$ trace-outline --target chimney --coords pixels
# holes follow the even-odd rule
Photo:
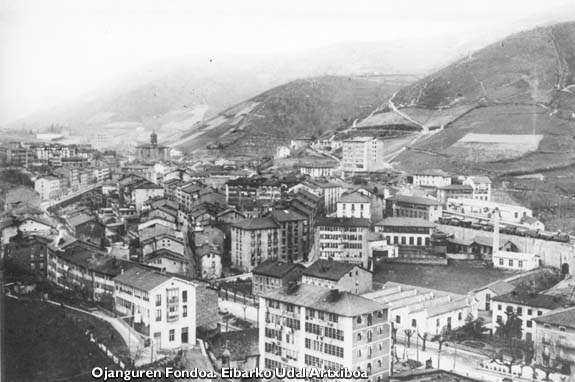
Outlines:
[[[500,212],[498,208],[494,208],[496,209],[493,212],[493,218],[494,222],[493,245],[492,253],[494,254],[499,251],[500,234],[499,229],[500,216]]]
[[[329,294],[328,298],[330,302],[333,302],[338,300],[340,296],[340,293],[338,289],[331,289],[329,293]]]

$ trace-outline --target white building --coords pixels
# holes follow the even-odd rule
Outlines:
[[[340,218],[360,218],[371,219],[371,199],[358,192],[352,192],[354,193],[345,194],[337,201],[336,206],[336,216]]]
[[[507,204],[468,198],[451,198],[447,200],[446,211],[467,217],[472,218],[492,219],[496,210],[499,210],[500,222],[502,224],[522,225],[521,221],[528,217],[532,217],[532,210],[522,206]]]
[[[133,192],[134,196],[134,201],[136,208],[136,212],[140,213],[145,202],[151,199],[164,196],[164,189],[163,187],[153,183],[146,183],[136,187]]]
[[[452,176],[444,171],[437,169],[430,169],[419,172],[413,173],[413,184],[417,186],[430,187],[436,188],[451,185],[452,181]]]
[[[375,224],[375,232],[379,232],[383,234],[389,245],[425,246],[429,246],[430,244],[431,236],[435,225],[431,222],[427,220],[419,218],[397,217],[388,217]]]
[[[388,322],[388,311],[385,306],[352,293],[311,285],[302,284],[273,291],[260,298],[259,320],[259,350],[262,359],[261,363],[265,369],[288,368],[306,369],[315,368],[330,370],[346,369],[352,371],[360,370],[367,372],[367,378],[360,379],[375,382],[382,382],[389,379],[390,361],[390,326]]]
[[[119,275],[114,278],[115,286],[114,294],[115,310],[120,316],[132,318],[136,330],[151,339],[151,345],[154,351],[165,349],[173,349],[195,345],[196,339],[196,286],[191,282],[174,276],[141,267],[134,267]]]
[[[55,199],[59,197],[60,193],[60,180],[53,176],[46,176],[38,178],[34,182],[34,187],[35,191],[39,194],[42,200],[46,200]]]
[[[316,223],[313,253],[313,258],[340,261],[359,265],[366,269],[371,269],[372,266],[369,251],[368,236],[370,225],[369,220],[358,218],[319,218]]]
[[[493,253],[493,267],[498,268],[513,270],[526,271],[534,269],[540,267],[540,257],[534,254],[517,252],[505,251],[497,251]]]
[[[384,142],[374,137],[356,137],[343,142],[343,147],[342,170],[345,172],[362,172],[378,170],[384,167],[384,163],[383,159],[384,153]]]
[[[289,157],[291,153],[290,148],[286,146],[278,146],[276,150],[275,159],[281,159]]]
[[[465,320],[470,313],[474,318],[478,318],[478,303],[474,297],[426,288],[392,282],[386,282],[382,289],[363,294],[362,296],[388,306],[390,314],[390,321],[401,331],[405,329],[412,329],[422,334],[427,333],[431,335],[439,335],[444,327],[450,330],[459,328],[465,324]]]
[[[307,175],[313,178],[318,178],[320,177],[329,178],[334,176],[336,168],[338,167],[338,164],[334,162],[329,163],[323,162],[315,162],[313,163],[307,163],[299,165],[299,173],[302,175]]]
[[[478,200],[491,201],[491,181],[488,177],[484,176],[470,176],[465,178],[463,182],[464,185],[470,185],[473,189],[473,198]]]

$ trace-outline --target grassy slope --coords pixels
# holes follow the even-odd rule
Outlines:
[[[88,381],[93,380],[89,374],[92,368],[96,366],[114,368],[114,364],[84,335],[84,330],[91,327],[93,332],[109,335],[115,331],[110,327],[105,331],[106,323],[84,318],[80,315],[62,311],[59,307],[37,302],[15,301],[6,297],[5,304],[4,330],[6,355],[5,369],[7,380],[16,382],[21,381],[31,382],[49,381],[67,378],[74,381]],[[113,340],[122,341],[120,337]]]
[[[261,94],[247,102],[258,102],[256,107],[236,124],[226,122],[181,147],[185,152],[205,147],[207,143],[220,144],[223,153],[229,155],[247,154],[252,155],[272,155],[275,151],[275,146],[279,144],[288,144],[291,139],[303,135],[313,135],[318,136],[327,131],[349,126],[356,118],[364,117],[388,98],[393,91],[400,87],[397,81],[388,84],[362,79],[329,76],[291,82]],[[231,118],[234,114],[229,111],[221,113]],[[230,133],[234,128],[236,132]]]

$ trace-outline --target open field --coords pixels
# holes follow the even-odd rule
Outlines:
[[[481,267],[475,263],[469,264],[462,262],[455,262],[451,265],[447,266],[417,265],[411,264],[377,264],[373,274],[373,279],[374,283],[384,283],[390,281],[447,291],[454,293],[465,294],[472,290],[488,284],[494,281],[512,276],[515,272],[502,271],[498,269]]]
[[[87,316],[83,318],[78,314],[73,314],[56,306],[34,301],[17,301],[6,297],[3,321],[5,325],[5,374],[8,381],[17,382],[38,382],[62,380],[77,381],[93,381],[90,372],[93,367],[106,367],[114,369],[115,365],[86,337],[84,327],[91,328],[93,332],[102,332],[104,325],[99,325],[96,318]],[[115,332],[109,326],[108,336]]]

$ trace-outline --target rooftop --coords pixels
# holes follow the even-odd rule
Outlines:
[[[386,218],[375,224],[377,226],[383,226],[406,227],[418,227],[433,228],[435,225],[431,222],[427,220],[419,218],[399,217],[389,217],[391,218]]]
[[[93,221],[97,221],[97,219],[93,216],[83,213],[78,213],[80,214],[75,214],[65,218],[66,222],[72,227],[76,227],[87,222]]]
[[[570,307],[566,308],[563,308],[546,314],[535,318],[533,320],[539,323],[561,326],[567,327],[575,329],[575,307]]]
[[[515,288],[515,286],[503,280],[498,280],[496,281],[491,283],[474,291],[474,292],[478,292],[482,290],[488,289],[492,291],[497,295],[503,295],[509,293],[511,293]]]
[[[419,196],[404,195],[400,194],[397,194],[387,199],[388,200],[407,203],[417,204],[428,205],[428,206],[441,205],[441,202],[436,199]]]
[[[153,270],[141,267],[134,267],[129,269],[122,274],[120,274],[114,278],[115,281],[141,290],[147,291],[151,290],[169,280],[173,277],[172,276]]]
[[[268,217],[248,219],[243,220],[232,225],[235,227],[246,230],[276,229],[281,227],[275,222],[272,218],[268,216]]]
[[[363,297],[344,291],[336,292],[332,289],[322,287],[313,285],[302,284],[293,290],[283,289],[278,289],[263,296],[268,299],[289,303],[300,306],[347,317],[354,317],[359,315],[387,309],[386,306]]]
[[[491,180],[486,176],[471,176],[468,178],[474,182],[474,183],[479,184],[491,184]]]
[[[159,185],[155,184],[151,182],[149,182],[141,184],[134,188],[135,190],[148,189],[163,189],[163,187]]]
[[[365,196],[358,192],[351,192],[353,193],[346,194],[341,197],[337,200],[337,203],[369,203],[372,201],[366,196]]]
[[[353,270],[354,268],[359,267],[358,265],[335,261],[331,260],[327,260],[319,259],[312,264],[301,273],[306,276],[330,280],[334,281],[338,281],[349,272]]]
[[[294,270],[298,268],[303,268],[303,266],[299,264],[290,263],[278,260],[268,259],[259,264],[257,267],[252,270],[253,274],[268,276],[276,278],[281,278],[285,276]]]
[[[275,219],[280,222],[288,221],[301,220],[307,220],[305,217],[292,210],[286,209],[282,209],[284,210],[274,210],[271,212],[271,216]]]
[[[412,175],[430,176],[434,176],[448,177],[452,176],[448,173],[440,169],[427,169],[415,173]]]
[[[573,303],[563,296],[552,296],[536,293],[517,293],[513,291],[504,295],[494,297],[493,300],[495,301],[528,306],[552,310],[564,307],[568,305],[572,307]]]
[[[170,250],[165,248],[161,248],[159,249],[154,251],[145,256],[145,260],[147,261],[158,258],[166,258],[178,261],[185,261],[184,255]]]

